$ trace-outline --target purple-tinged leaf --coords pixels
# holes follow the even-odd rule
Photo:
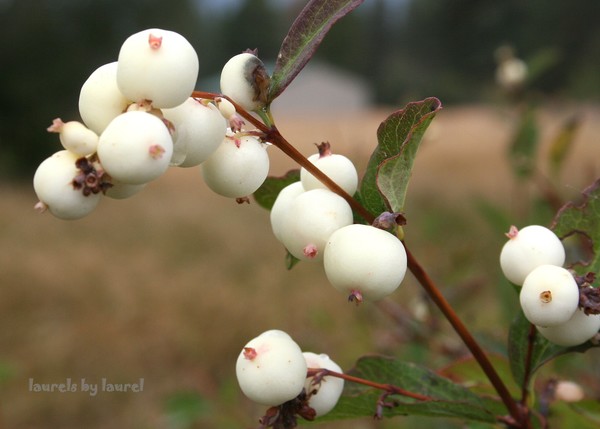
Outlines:
[[[370,159],[360,187],[360,199],[363,204],[372,214],[377,215],[385,211],[398,212],[404,212],[404,203],[414,160],[423,135],[430,123],[441,108],[441,102],[436,98],[432,97],[422,101],[409,103],[405,108],[394,113],[382,122],[377,132],[378,144]]]
[[[274,100],[285,89],[304,67],[313,56],[317,48],[327,33],[336,22],[350,12],[358,7],[365,0],[310,0],[295,20],[282,43],[271,79],[271,84],[268,97],[268,102]]]

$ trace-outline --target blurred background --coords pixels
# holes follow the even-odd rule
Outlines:
[[[252,428],[263,411],[241,396],[233,374],[235,358],[246,341],[268,328],[285,329],[307,350],[327,353],[347,370],[361,354],[382,353],[444,369],[466,352],[410,276],[396,294],[379,305],[350,306],[327,283],[320,266],[306,263],[286,271],[283,250],[271,234],[267,212],[254,203],[242,206],[209,192],[196,169],[173,169],[130,201],[107,200],[88,218],[70,223],[35,213],[31,178],[39,162],[60,148],[58,137],[45,131],[55,117],[78,120],[77,102],[81,85],[98,66],[116,60],[121,43],[131,34],[153,26],[178,31],[194,45],[200,57],[199,90],[217,91],[220,68],[232,55],[254,47],[271,70],[283,37],[305,2],[289,0],[0,0],[0,35],[3,42],[0,63],[0,189],[0,428]],[[314,59],[272,107],[281,132],[308,156],[316,143],[326,140],[363,170],[376,143],[376,127],[388,114],[409,102],[436,95],[445,106],[428,131],[416,163],[407,205],[407,243],[491,352],[504,356],[507,327],[517,308],[515,295],[499,272],[497,257],[509,224],[550,223],[559,202],[578,197],[581,190],[600,175],[600,63],[600,3],[595,0],[554,1],[428,0],[370,0],[337,24],[320,47]],[[561,359],[540,374],[540,384],[561,373],[581,382],[589,398],[600,398],[599,379],[585,375],[600,373],[598,353]],[[29,383],[63,383],[66,379],[133,384],[144,378],[143,393],[38,393],[29,391]],[[378,423],[367,420],[322,425],[329,428],[465,427],[460,423],[407,418]],[[500,78],[499,65],[515,58],[521,59],[527,72],[516,82]],[[295,165],[271,148],[272,175],[282,175]]]

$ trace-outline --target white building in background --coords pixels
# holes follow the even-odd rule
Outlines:
[[[370,87],[364,80],[352,74],[322,62],[309,62],[306,66],[283,93],[273,102],[272,107],[274,114],[279,114],[305,112],[317,113],[321,112],[330,114],[334,112],[349,113],[365,110],[371,106],[372,98]]]

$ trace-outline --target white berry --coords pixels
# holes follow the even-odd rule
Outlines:
[[[74,179],[81,173],[75,164],[79,157],[71,152],[62,150],[45,159],[39,166],[34,174],[33,183],[34,189],[40,202],[37,208],[49,210],[57,218],[68,220],[82,218],[94,210],[101,198],[101,193],[85,195],[81,189],[76,189],[73,183]]]
[[[526,318],[535,325],[544,327],[560,325],[568,321],[578,308],[579,300],[579,288],[572,274],[564,268],[552,265],[541,265],[533,270],[525,279],[520,292],[520,303]]]
[[[368,225],[354,224],[339,229],[330,236],[325,247],[324,264],[326,276],[331,284],[337,289],[359,302],[365,299],[374,301],[384,298],[396,290],[404,278],[407,268],[407,255],[403,244],[397,237],[383,230]]]
[[[153,106],[159,108],[171,108],[183,103],[190,95],[194,89],[198,75],[199,63],[197,55],[192,45],[181,35],[175,32],[161,29],[153,28],[136,33],[127,38],[121,47],[118,58],[117,81],[119,89],[129,100],[136,101],[147,100],[151,101]]]
[[[96,150],[98,142],[98,135],[93,131],[80,122],[76,121],[63,122],[60,118],[56,118],[48,129],[49,132],[54,132],[59,133],[59,139],[64,148],[79,156],[87,156],[93,154]]]
[[[215,151],[201,166],[204,180],[211,190],[220,195],[231,198],[241,198],[252,194],[260,187],[268,175],[269,167],[269,160],[265,145],[253,136],[244,136],[238,137],[234,135],[226,137]]]
[[[309,406],[315,410],[317,417],[325,415],[333,409],[337,403],[342,393],[344,385],[344,380],[338,377],[324,376],[319,384],[313,385],[313,377],[307,378],[305,385],[306,392],[309,394]],[[340,367],[325,354],[317,354],[310,352],[303,352],[308,368],[321,368],[330,370],[339,373],[343,372]]]
[[[319,147],[319,153],[309,156],[308,160],[324,173],[349,194],[352,195],[356,192],[358,184],[358,173],[353,163],[346,157],[340,154],[335,154],[331,152],[329,143],[322,143]],[[304,168],[301,168],[301,180],[305,189],[308,190],[319,188],[327,188],[324,184],[316,178]]]
[[[353,222],[352,210],[347,202],[340,196],[326,189],[316,189],[299,194],[291,203],[286,218],[281,224],[281,241],[290,253],[298,259],[308,261],[321,261],[323,257],[323,250],[330,235],[335,231]]]
[[[281,242],[282,240],[282,232],[285,222],[289,215],[288,210],[293,200],[302,193],[305,192],[301,182],[299,181],[291,184],[282,189],[277,196],[270,212],[270,219],[272,230],[276,238]]]
[[[80,91],[78,106],[80,115],[84,123],[92,130],[99,135],[114,118],[125,111],[131,102],[122,94],[117,85],[117,61],[103,65],[95,70],[88,78],[83,85]]]
[[[513,283],[517,285],[522,285],[527,275],[535,268],[541,265],[550,265],[563,266],[565,259],[565,252],[563,244],[557,236],[549,229],[538,225],[531,225],[518,230],[513,226],[508,234],[509,239],[503,247],[500,256],[500,262],[501,268],[506,278]]]
[[[238,104],[248,111],[255,111],[264,106],[264,94],[261,93],[260,82],[264,72],[264,64],[256,55],[246,52],[232,57],[224,66],[221,73],[220,84],[221,92],[229,97]]]
[[[169,131],[162,120],[149,113],[138,111],[130,111],[120,115],[111,122],[100,136],[97,153],[101,163],[107,173],[117,181],[128,184],[141,184],[149,182],[157,178],[167,170],[172,155],[173,145]]]
[[[567,347],[576,346],[582,344],[598,334],[600,327],[600,314],[592,315],[586,315],[581,309],[577,309],[569,320],[556,326],[541,327],[537,327],[539,333],[549,341],[558,345]]]
[[[307,365],[301,350],[291,337],[282,331],[267,331],[247,343],[238,356],[236,364],[236,374],[239,385],[243,393],[253,401],[266,406],[278,406],[298,396],[304,387],[307,373]]]
[[[165,119],[169,120],[174,125],[177,136],[174,143],[174,150],[171,164],[177,165],[181,167],[190,167],[198,165],[207,159],[219,147],[225,136],[227,129],[227,123],[216,106],[211,103],[205,104],[193,98],[188,98],[185,102],[174,108],[162,110]]]

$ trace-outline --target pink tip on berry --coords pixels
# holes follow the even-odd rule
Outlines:
[[[362,293],[358,290],[352,290],[348,298],[348,301],[351,302],[355,302],[357,306],[363,302],[363,298]]]
[[[40,213],[43,213],[48,210],[48,206],[44,203],[40,201],[34,205],[34,209]]]
[[[161,159],[164,153],[165,153],[165,149],[160,145],[157,144],[150,146],[149,151],[150,156],[154,159]]]
[[[55,118],[53,121],[52,125],[50,125],[47,129],[48,132],[56,133],[60,133],[61,131],[63,126],[65,125],[61,118]]]
[[[303,252],[306,257],[310,259],[312,259],[316,257],[318,253],[318,251],[317,247],[313,244],[310,244],[305,247],[304,246]]]
[[[257,353],[256,349],[249,347],[244,347],[243,352],[244,358],[248,360],[253,360],[257,357]]]
[[[156,50],[160,48],[162,44],[162,37],[158,37],[150,33],[148,38],[148,42],[151,49]]]
[[[328,142],[323,142],[320,144],[316,145],[318,149],[319,157],[320,158],[326,157],[332,155],[331,146],[332,145]]]
[[[517,227],[513,225],[512,225],[509,230],[509,232],[505,234],[509,239],[513,239],[517,237],[519,231]]]

